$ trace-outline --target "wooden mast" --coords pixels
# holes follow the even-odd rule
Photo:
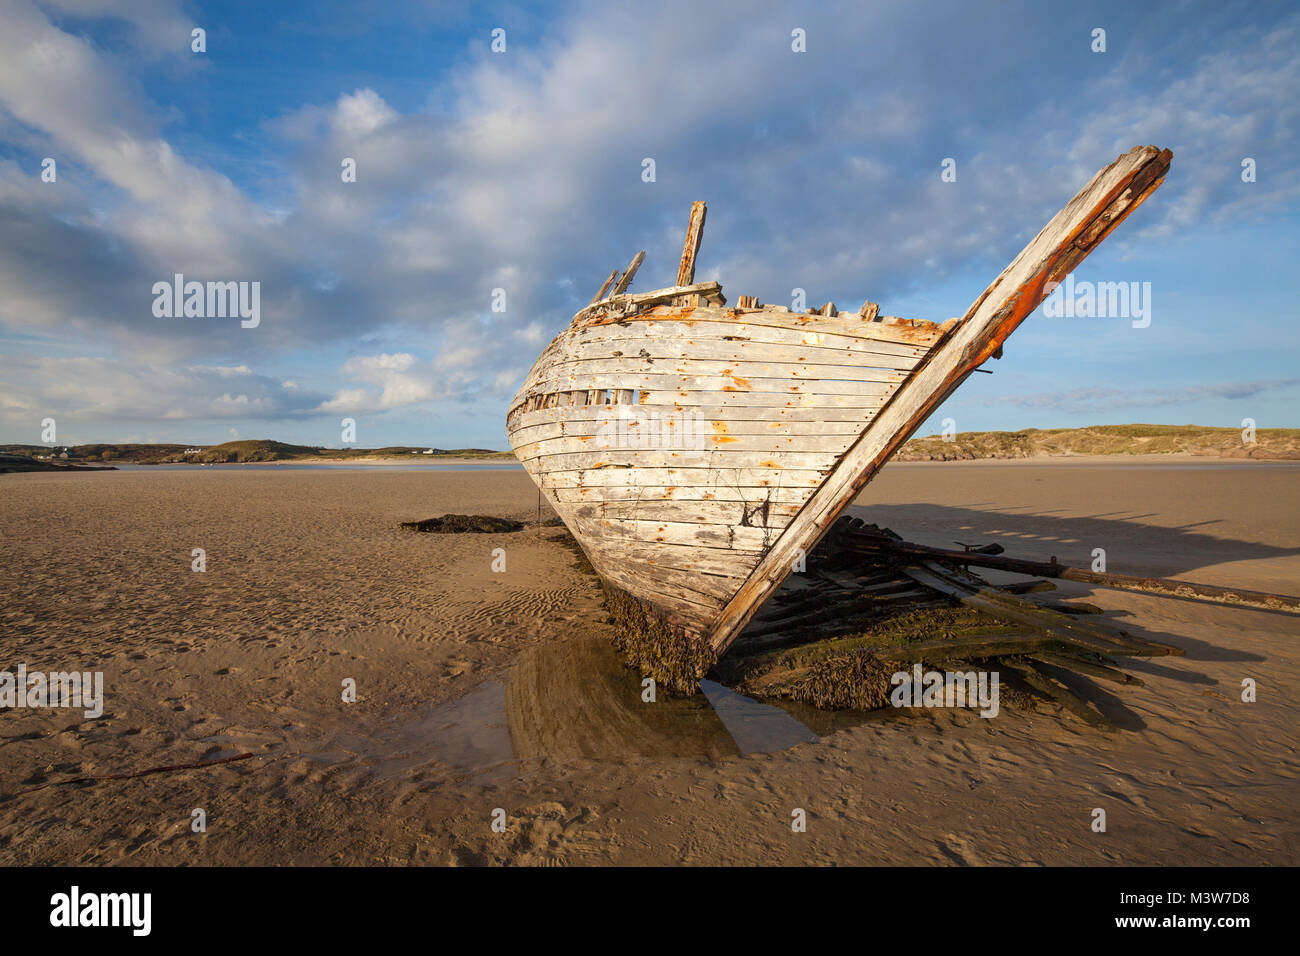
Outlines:
[[[619,277],[619,270],[614,269],[607,278],[591,301],[591,305],[601,302],[606,297],[606,293]]]
[[[692,203],[691,214],[675,286],[688,286],[694,283],[695,266],[706,215],[706,204],[703,200]]]
[[[610,297],[618,296],[625,292],[636,274],[645,257],[645,252],[643,250],[637,253],[622,276],[617,282],[610,293]]]

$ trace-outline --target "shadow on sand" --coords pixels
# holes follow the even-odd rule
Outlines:
[[[934,504],[916,505],[853,505],[847,513],[894,531],[909,541],[951,548],[954,541],[979,544],[995,542],[1004,545],[1009,556],[1042,561],[1054,556],[1063,564],[1086,568],[1091,565],[1093,548],[1106,548],[1112,572],[1165,577],[1228,562],[1272,559],[1300,555],[1300,548],[1287,548],[1224,537],[1213,532],[1223,519],[1209,519],[1173,527],[1134,523],[1157,514],[1119,511],[1080,516],[1063,514],[1064,509],[1002,508],[998,510],[981,510],[981,504],[959,507]],[[1250,589],[1251,581],[1237,581],[1234,585]]]

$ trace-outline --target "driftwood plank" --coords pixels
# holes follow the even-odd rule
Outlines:
[[[807,407],[777,403],[773,406],[727,405],[698,402],[678,409],[709,419],[723,420],[729,423],[750,422],[761,423],[864,423],[874,415],[878,407],[871,404],[817,407]],[[584,406],[574,406],[528,411],[517,409],[511,413],[518,418],[511,421],[510,428],[515,428],[554,422],[596,421],[607,419],[611,413],[611,407],[604,405],[589,404]]]
[[[630,502],[679,501],[683,503],[717,501],[752,507],[765,501],[788,508],[796,513],[811,494],[811,488],[781,487],[750,488],[709,485],[689,486],[653,484],[632,486],[564,486],[551,489],[556,498],[562,502],[575,503],[607,502],[612,504]]]
[[[823,381],[900,382],[905,378],[906,370],[879,367],[871,362],[828,364],[812,361],[780,362],[758,359],[733,359],[687,358],[668,360],[636,355],[615,356],[605,355],[578,359],[572,358],[559,361],[548,372],[547,381],[561,380],[569,374],[611,375],[647,375],[656,374],[728,376],[748,381],[755,379],[783,379],[794,383]],[[532,388],[537,389],[544,380],[538,379]]]
[[[891,368],[905,372],[914,368],[925,355],[926,349],[919,346],[885,342],[871,342],[869,348],[832,347],[811,345],[775,344],[752,340],[746,335],[725,334],[720,330],[714,338],[691,333],[687,338],[630,336],[622,327],[612,326],[601,329],[611,334],[600,338],[589,338],[585,335],[566,338],[562,354],[569,361],[625,356],[634,356],[644,361],[671,363],[696,360],[764,362],[797,364],[806,363],[827,366]]]
[[[864,369],[855,373],[855,377],[796,379],[781,375],[767,377],[743,375],[739,367],[728,373],[725,365],[716,373],[680,373],[667,370],[644,373],[631,368],[619,369],[615,361],[602,371],[592,368],[590,363],[563,363],[548,371],[548,377],[535,383],[530,390],[536,393],[597,389],[687,390],[797,394],[881,395],[889,392],[903,381],[906,374],[890,370]]]
[[[522,461],[544,456],[580,453],[601,456],[608,452],[629,451],[642,453],[656,448],[664,452],[679,452],[678,460],[707,456],[709,460],[700,463],[705,466],[731,460],[717,457],[716,452],[751,452],[757,455],[774,456],[773,460],[779,463],[786,460],[778,456],[791,454],[817,456],[819,463],[827,456],[838,457],[852,441],[852,436],[742,436],[704,431],[678,441],[668,440],[652,426],[642,436],[629,427],[627,439],[614,436],[568,435],[534,441],[518,440],[514,449]],[[656,463],[650,457],[637,462],[649,465]],[[637,448],[638,442],[646,447]]]
[[[816,437],[833,437],[848,438],[859,433],[862,427],[861,422],[779,420],[773,421],[710,419],[703,415],[679,421],[675,415],[670,420],[679,429],[699,427],[704,433],[715,437],[730,436],[738,439],[737,447],[746,447],[743,443],[751,439],[775,442],[794,441]],[[606,415],[590,419],[567,418],[517,426],[512,433],[512,441],[517,447],[559,437],[598,437],[608,423],[618,423],[618,409],[608,408]],[[662,437],[666,424],[663,420],[646,418],[645,424],[635,426],[656,431]],[[630,431],[634,419],[627,423]]]
[[[605,539],[618,542],[635,541],[651,544],[670,544],[748,552],[759,552],[775,535],[774,529],[748,526],[621,518],[585,517],[575,508],[574,517],[602,528]]]
[[[769,408],[773,418],[782,409],[816,408],[852,410],[851,417],[865,420],[871,418],[897,387],[895,383],[867,383],[857,388],[834,389],[823,392],[802,389],[783,392],[760,390],[746,391],[725,389],[720,391],[699,388],[685,389],[643,389],[636,404],[643,406],[677,406],[683,408]],[[730,415],[721,411],[716,417],[723,418]]]
[[[1109,729],[1111,724],[1108,718],[1088,706],[1087,702],[1076,694],[1055,676],[1046,671],[1041,665],[1036,665],[1032,660],[1004,658],[999,661],[1000,666],[1019,672],[1025,682],[1038,691],[1061,704],[1064,708],[1098,729]]]
[[[574,316],[572,329],[597,326],[613,322],[625,321],[627,317],[621,314],[611,317],[605,314],[611,312],[621,313],[625,310],[642,309],[671,302],[685,295],[700,295],[718,306],[725,305],[725,299],[721,294],[721,286],[717,281],[708,282],[635,294],[625,293],[619,296],[611,296],[588,306]]]
[[[1063,669],[1074,670],[1092,677],[1123,685],[1144,686],[1144,682],[1140,678],[1118,669],[1095,661],[1086,660],[1077,656],[1070,656],[1048,653],[1038,653],[1033,655],[1047,663],[1057,665]]]
[[[740,491],[760,501],[766,488],[810,488],[820,485],[826,472],[809,469],[711,468],[662,467],[616,468],[539,472],[535,466],[524,465],[545,488],[578,487],[637,487],[643,485],[661,485],[681,488],[696,487],[717,491],[719,498],[727,491]]]
[[[984,555],[973,552],[934,548],[907,542],[897,542],[885,539],[867,538],[849,545],[893,554],[934,559],[1018,573],[1069,580],[1117,589],[1279,611],[1300,612],[1300,597],[1202,584],[1174,579],[1155,578],[1098,572],[1049,562],[1030,561],[998,555]]]
[[[644,581],[654,589],[659,596],[678,596],[690,603],[715,612],[718,607],[740,583],[736,578],[712,575],[660,566],[651,566],[644,576]],[[608,560],[611,570],[608,576],[614,583],[634,589],[641,577],[641,569],[628,569],[619,560]],[[605,544],[591,550],[598,557],[615,558],[617,549]]]
[[[603,546],[608,554],[624,564],[630,559],[659,566],[722,575],[739,581],[744,579],[757,561],[759,554],[738,549],[726,549],[682,544],[621,540]],[[603,531],[599,524],[574,516],[575,526],[585,532],[600,535]]]
[[[684,500],[643,498],[635,500],[602,500],[584,504],[576,504],[575,513],[580,517],[596,519],[609,518],[643,519],[650,515],[656,520],[724,526],[740,526],[763,527],[776,529],[783,528],[798,511],[798,504],[763,501],[752,505],[745,502],[722,500]]]
[[[887,342],[931,348],[947,334],[936,324],[906,321],[886,322],[864,322],[854,318],[830,318],[813,315],[798,315],[785,311],[736,312],[709,305],[688,309],[662,304],[644,307],[653,300],[672,298],[686,290],[721,289],[717,282],[700,285],[608,299],[605,303],[619,303],[645,297],[645,301],[632,303],[628,307],[639,306],[639,311],[603,318],[598,314],[606,305],[590,306],[579,313],[571,333],[579,337],[591,334],[600,329],[623,330],[623,335],[637,323],[647,323],[658,335],[674,334],[716,337],[724,324],[747,327],[721,333],[749,337],[753,340],[793,344],[870,347],[874,342]],[[660,324],[670,322],[679,323],[680,327]],[[590,320],[585,316],[592,309]]]
[[[1045,609],[1005,593],[973,583],[967,583],[965,577],[934,564],[928,564],[923,568],[903,568],[903,573],[925,585],[955,598],[965,605],[998,617],[1031,627],[1073,645],[1096,653],[1153,656],[1183,653],[1181,649],[1142,640],[1127,634],[1116,633],[1102,626]]]
[[[683,449],[647,449],[610,448],[557,453],[545,463],[549,472],[619,470],[665,467],[677,467],[687,471],[708,472],[717,468],[767,470],[829,470],[838,456],[836,452],[772,452],[734,451],[724,448],[713,448],[702,451]],[[525,465],[535,464],[535,458],[525,459]]]

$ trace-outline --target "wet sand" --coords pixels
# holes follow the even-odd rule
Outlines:
[[[0,863],[268,864],[493,863],[1296,864],[1300,617],[1062,584],[1058,595],[1085,597],[1130,631],[1185,648],[1186,657],[1130,661],[1146,687],[1102,687],[1101,705],[1119,729],[1100,733],[1071,718],[1006,710],[990,721],[962,711],[808,718],[821,740],[755,712],[747,730],[735,722],[741,703],[716,696],[642,703],[640,682],[613,659],[598,589],[552,530],[496,535],[424,535],[397,530],[398,522],[457,512],[534,520],[538,494],[522,471],[198,470],[0,477],[0,669],[104,671],[104,717],[57,709],[0,711]],[[1011,555],[1089,566],[1094,548],[1106,549],[1108,569],[1300,594],[1300,466],[1283,463],[1074,460],[891,464],[860,498],[855,513],[925,544],[1000,541]],[[58,782],[246,754],[235,763],[86,785]],[[1240,702],[1244,677],[1258,682],[1258,703]],[[207,572],[191,572],[192,548],[206,549]],[[1093,808],[1107,810],[1107,833],[1092,832]],[[807,811],[807,833],[791,832],[793,809]],[[356,680],[357,703],[341,701],[344,679]],[[207,831],[191,832],[193,809],[205,809]],[[493,548],[505,548],[506,572],[492,572]],[[491,830],[494,809],[506,810],[506,833]]]

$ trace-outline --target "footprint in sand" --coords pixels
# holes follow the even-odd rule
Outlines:
[[[982,861],[966,839],[955,834],[948,833],[937,844],[937,849],[952,862],[966,866],[977,866],[982,865]]]
[[[606,843],[584,828],[600,819],[594,807],[582,807],[574,811],[559,802],[546,802],[510,812],[507,819],[507,831],[503,834],[494,834],[486,841],[476,838],[474,847],[461,842],[448,851],[448,865],[499,865],[550,866],[565,865],[574,853],[607,851]]]

